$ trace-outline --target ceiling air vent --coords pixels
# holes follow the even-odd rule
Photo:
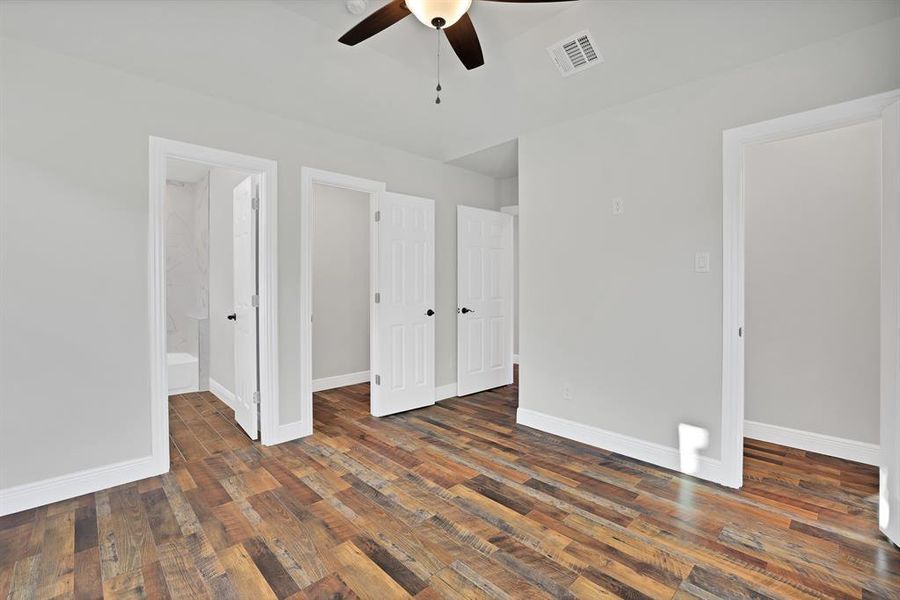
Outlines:
[[[547,48],[548,52],[562,75],[566,77],[603,62],[603,58],[597,50],[592,35],[586,30],[570,36]]]

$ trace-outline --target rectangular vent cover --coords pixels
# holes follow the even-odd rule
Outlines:
[[[548,52],[562,75],[567,77],[604,61],[598,50],[589,31],[586,30],[570,36],[547,48]]]

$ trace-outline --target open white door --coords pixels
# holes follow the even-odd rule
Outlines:
[[[883,169],[881,275],[881,381],[880,448],[881,452],[879,522],[882,532],[895,544],[900,545],[900,100],[887,107],[882,114]]]
[[[387,192],[380,195],[374,235],[377,267],[372,330],[372,358],[371,414],[382,416],[435,404],[434,358],[435,354],[434,293],[434,200]]]
[[[234,319],[235,389],[235,418],[238,423],[253,440],[258,439],[258,369],[257,350],[258,346],[257,245],[257,211],[255,206],[258,201],[256,176],[251,176],[241,182],[233,191],[233,222],[234,314],[228,317]]]
[[[513,251],[513,219],[511,215],[489,210],[458,206],[458,307],[457,320],[458,342],[458,395],[461,396],[513,383]]]

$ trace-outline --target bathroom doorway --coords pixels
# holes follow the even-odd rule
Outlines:
[[[211,407],[234,424],[236,435],[241,429],[252,441],[261,437],[264,444],[278,443],[277,430],[277,370],[275,263],[275,162],[157,138],[151,138],[150,162],[152,387],[154,418],[153,453],[159,467],[169,464],[170,452],[181,453],[177,437],[201,439],[191,431],[191,420],[179,413],[189,413],[198,427],[204,411]]]

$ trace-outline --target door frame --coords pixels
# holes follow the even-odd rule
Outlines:
[[[375,316],[374,290],[378,289],[377,248],[377,229],[375,221],[375,214],[379,207],[381,195],[386,191],[386,183],[378,181],[310,167],[301,166],[300,228],[300,248],[301,266],[300,299],[301,324],[300,329],[300,390],[301,394],[300,435],[311,435],[313,430],[312,323],[312,219],[313,185],[317,184],[351,190],[369,194],[369,229],[370,233],[369,256],[370,288],[369,295],[370,317],[370,375],[375,372],[371,367],[377,356],[377,338],[375,328]]]
[[[719,484],[738,489],[743,485],[744,401],[745,370],[744,339],[740,334],[745,324],[745,209],[744,186],[744,152],[748,146],[791,138],[881,119],[882,110],[900,97],[900,89],[730,129],[723,131],[723,250],[722,405],[721,466]]]
[[[518,305],[519,291],[519,250],[518,245],[519,209],[519,205],[510,205],[500,207],[500,212],[513,216],[513,234],[514,238],[513,245],[514,292],[513,309],[513,321],[515,329],[514,333],[513,354],[513,364],[518,365],[520,362],[520,354],[516,346],[516,341],[518,337],[519,325],[518,321],[519,317]]]
[[[152,459],[158,474],[169,471],[169,442],[166,310],[165,221],[167,159],[172,158],[196,162],[212,167],[233,169],[259,175],[258,247],[259,309],[258,347],[260,390],[260,426],[261,442],[265,445],[277,444],[287,439],[279,428],[277,276],[277,165],[276,161],[154,136],[149,136],[149,221],[148,244],[149,280],[150,372]]]

